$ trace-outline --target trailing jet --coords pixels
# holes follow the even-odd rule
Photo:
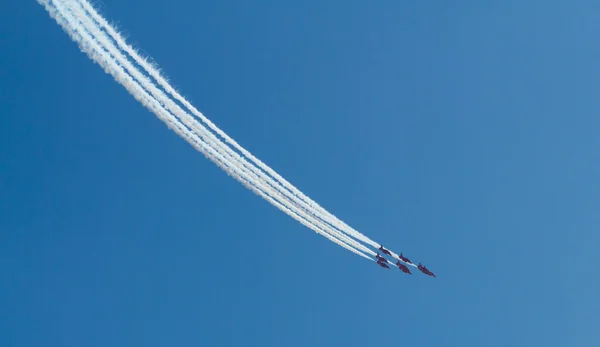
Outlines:
[[[401,252],[399,256],[400,260],[401,260],[407,263],[412,264],[413,264],[408,258],[404,257],[402,253]]]
[[[418,269],[425,274],[430,276],[437,277],[432,272],[423,265],[422,266],[420,262],[418,265]]]
[[[396,264],[402,272],[409,274],[413,274],[412,273],[407,266],[403,264],[399,261]]]
[[[389,263],[388,260],[380,256],[379,253],[376,254],[377,262]]]
[[[380,261],[376,261],[378,262],[376,263],[382,267],[389,269],[390,269],[388,265]]]
[[[380,245],[379,249],[381,252],[390,256],[392,256],[392,253],[391,255],[390,251],[387,250]]]

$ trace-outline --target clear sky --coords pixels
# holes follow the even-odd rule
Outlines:
[[[431,346],[600,346],[599,318],[600,172],[599,1],[407,1],[403,0],[211,1],[101,0],[100,11],[123,29],[130,42],[155,59],[174,85],[217,125],[323,206],[369,237],[432,268],[437,278],[386,271],[315,234],[241,186],[177,136],[85,56],[36,1],[2,1],[0,31],[0,347],[127,346]]]

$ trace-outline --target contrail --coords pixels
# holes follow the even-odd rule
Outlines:
[[[51,17],[55,19],[88,56],[102,67],[130,92],[137,100],[154,113],[173,130],[222,169],[242,183],[246,187],[265,199],[304,225],[339,245],[364,258],[371,260],[368,256],[328,234],[287,208],[267,194],[249,182],[246,175],[235,168],[229,167],[226,159],[205,143],[195,134],[191,133],[184,125],[178,122],[174,116],[164,109],[160,103],[149,95],[130,75],[126,73],[120,65],[116,64],[106,52],[89,36],[87,32],[78,27],[73,18],[62,6],[60,1],[38,0],[39,3],[45,7]]]
[[[74,8],[68,5],[66,7],[72,10],[75,17],[80,19],[81,23],[100,44],[105,49],[113,56],[120,65],[125,67],[134,78],[158,101],[179,118],[187,125],[191,127],[192,131],[200,136],[219,152],[220,148],[230,149],[205,128],[194,120],[190,115],[176,105],[149,80],[135,68],[123,54],[122,52],[115,47],[105,33],[92,22],[77,4]],[[376,255],[373,251],[338,231],[331,228],[328,224],[324,224],[310,216],[308,218],[315,224],[319,224],[322,229],[350,245],[372,255]],[[225,157],[229,160],[233,154],[233,161],[241,162],[242,166],[245,163],[247,167],[253,168],[254,167],[234,152],[230,151],[226,151]],[[252,177],[252,182],[261,181],[254,173],[249,173],[242,167],[237,166],[244,172]],[[271,191],[271,195],[275,194],[286,201],[279,192],[273,192],[271,188],[265,189],[262,185],[263,191],[267,190]],[[296,209],[284,203],[288,207],[297,211]],[[306,218],[304,212],[299,213]],[[204,136],[208,135],[208,139]]]
[[[196,134],[191,133],[194,140],[191,142],[189,140],[189,134],[187,139],[191,144],[195,141],[199,143],[202,147],[199,148],[195,146],[198,150],[202,152],[210,159],[233,176],[242,182],[248,188],[254,191],[261,196],[267,199],[268,201],[273,203],[274,201],[271,196],[267,196],[261,191],[256,190],[254,187],[248,186],[247,178],[241,179],[240,175],[236,174],[229,169],[225,168],[221,163],[215,160],[213,155],[214,151],[211,147],[208,146],[199,139]],[[105,60],[111,60],[110,56],[107,56],[94,40],[90,38],[86,32],[81,30],[81,28],[77,28],[77,24],[75,24],[73,18],[64,10],[60,4],[54,1],[54,5],[61,13],[70,25],[79,30],[79,37],[87,40],[87,44],[93,46],[92,48],[94,52],[99,52]],[[124,72],[122,68],[117,63],[116,67],[118,72],[119,71],[125,75],[129,81],[133,83],[136,89],[141,89],[141,93],[153,103],[158,105],[159,110],[167,114],[167,117],[174,119],[172,115],[165,110],[156,100],[151,97],[136,83],[132,79],[129,75]],[[222,156],[218,155],[217,156],[223,164],[227,165],[226,160],[224,160]],[[296,214],[290,214],[290,211],[284,210],[284,211],[294,218],[298,220]],[[299,220],[302,224],[309,227],[314,230],[314,228],[306,224],[303,220]],[[277,201],[274,205],[283,209],[281,204]],[[201,148],[203,147],[210,152],[213,152],[213,153],[209,154]],[[135,96],[135,91],[128,89]],[[338,240],[331,240],[339,244]],[[84,47],[86,44],[86,42],[83,42]],[[114,69],[108,72],[115,71]],[[329,238],[328,235],[323,235],[325,236]],[[126,88],[129,86],[125,84]],[[365,257],[369,260],[371,258]],[[316,230],[314,231],[321,232]],[[112,63],[114,64],[114,60]]]
[[[203,120],[215,131],[231,143],[243,153],[248,153],[251,159],[258,160],[223,133],[182,97],[160,76],[160,72],[128,46],[116,32],[93,8],[87,1],[80,2],[70,11],[77,11],[79,15],[74,13],[84,27],[102,43],[96,43],[63,8],[60,1],[53,1],[54,9],[48,0],[38,0],[48,11],[53,18],[61,25],[89,56],[100,65],[149,109],[153,112],[173,130],[185,139],[208,158],[251,190],[306,226],[341,246],[361,256],[373,260],[353,247],[374,255],[375,253],[361,244],[332,228],[341,226],[345,229],[349,227],[316,204],[317,209],[284,189],[268,175],[266,175],[229,148],[170,99],[132,65],[113,44],[102,30],[89,20],[84,11],[95,17],[99,25],[103,24],[108,32],[112,31],[113,38],[127,52],[136,59],[136,63],[146,69],[148,73],[161,83],[162,87]],[[343,231],[376,247],[376,243],[350,228]],[[151,92],[151,97],[124,69],[123,64],[143,86]],[[104,49],[109,50],[120,63],[112,59],[110,55],[105,53]],[[274,172],[259,160],[258,165],[264,165],[268,171]],[[316,219],[315,216],[331,224],[331,226]],[[187,127],[178,122],[174,116],[178,117]],[[302,209],[313,215],[307,216]],[[282,197],[280,192],[288,196]],[[54,10],[60,11],[59,16]],[[166,111],[165,106],[172,112]],[[290,184],[282,178],[285,183]]]
[[[266,176],[271,186],[280,191],[279,184],[283,184],[291,192],[302,200],[300,203],[304,209],[335,227],[345,233],[376,248],[380,245],[343,222],[305,195],[290,183],[236,142],[209,120],[173,88],[161,74],[158,68],[139,55],[131,45],[127,44],[120,34],[103,18],[87,0],[77,0],[97,23],[108,33],[121,49],[128,53],[144,70],[158,82],[160,86],[212,129],[245,156],[253,161],[262,169],[279,181],[274,183],[269,176]],[[416,267],[417,265],[402,261],[397,254],[390,250],[393,257],[410,266]],[[255,167],[244,165],[262,177],[265,177],[260,170],[254,171]],[[281,192],[289,196],[287,192]]]
[[[244,167],[249,170],[254,174],[259,176],[269,185],[286,196],[290,200],[301,208],[327,223],[327,218],[314,209],[304,201],[300,199],[287,190],[281,184],[246,160],[230,148],[190,116],[189,120],[193,123],[192,130],[196,132],[205,133],[212,140],[211,145],[216,148],[221,149],[226,153],[232,156],[234,161],[238,162]],[[160,91],[158,97],[152,90],[156,90],[152,81],[146,80],[144,75],[143,80],[137,79],[147,89],[160,101],[172,112],[179,117],[181,112],[186,112]],[[125,43],[119,36],[113,36],[112,38],[119,45],[121,49],[130,54],[137,64],[141,66],[147,66],[146,72],[150,74],[156,73],[156,69],[139,56],[133,48]],[[100,26],[106,22],[87,2],[77,1],[92,18],[97,19],[96,22]],[[106,47],[111,40],[102,31],[100,39]],[[167,90],[174,90],[166,81],[165,84],[160,86]],[[105,26],[106,31],[111,34],[110,28]],[[170,95],[176,95],[180,97],[176,91]],[[97,29],[101,32],[101,27]],[[112,32],[118,35],[114,30]]]
[[[340,220],[304,194],[272,169],[257,158],[231,138],[214,124],[200,112],[173,88],[160,73],[160,71],[140,55],[129,45],[125,41],[121,36],[93,7],[87,0],[77,0],[100,26],[104,28],[112,37],[117,43],[120,48],[126,52],[151,76],[158,82],[160,86],[191,111],[196,116],[199,118],[228,143],[229,143],[242,154],[256,163],[259,167],[284,185],[287,189],[305,202],[315,215],[351,236],[376,248],[380,245]]]

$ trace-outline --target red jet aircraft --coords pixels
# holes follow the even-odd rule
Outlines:
[[[376,255],[377,260],[378,258],[377,262],[380,262],[389,263],[388,260],[380,256],[378,252]]]
[[[390,269],[388,265],[382,262],[378,261],[377,260],[377,264],[381,266],[382,267],[389,269]]]
[[[403,264],[398,261],[396,264],[402,272],[409,274],[412,274],[408,267],[407,266]]]
[[[379,249],[381,252],[390,256],[392,256],[392,254],[390,253],[391,252],[383,248],[384,247],[380,245]]]
[[[401,252],[399,256],[400,260],[401,260],[407,263],[412,264],[413,264],[408,258],[404,257],[402,253]]]
[[[431,276],[436,277],[431,271],[424,266],[420,264],[419,262],[418,267],[419,270],[427,275]]]

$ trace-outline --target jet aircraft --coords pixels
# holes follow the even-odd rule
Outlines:
[[[404,257],[402,253],[401,252],[399,256],[400,260],[401,260],[407,263],[412,264],[413,264],[408,258]]]
[[[381,252],[390,256],[392,256],[391,252],[387,250],[380,245],[379,249]]]
[[[376,261],[378,262],[376,263],[382,267],[389,269],[390,269],[388,265],[380,261]]]
[[[379,253],[376,254],[377,262],[380,262],[389,263],[388,260],[380,256]]]
[[[407,266],[403,264],[399,261],[396,264],[402,272],[409,274],[413,274],[412,273]]]
[[[418,265],[418,269],[425,274],[431,276],[436,277],[434,273],[433,273],[423,265],[422,266],[420,262]]]

